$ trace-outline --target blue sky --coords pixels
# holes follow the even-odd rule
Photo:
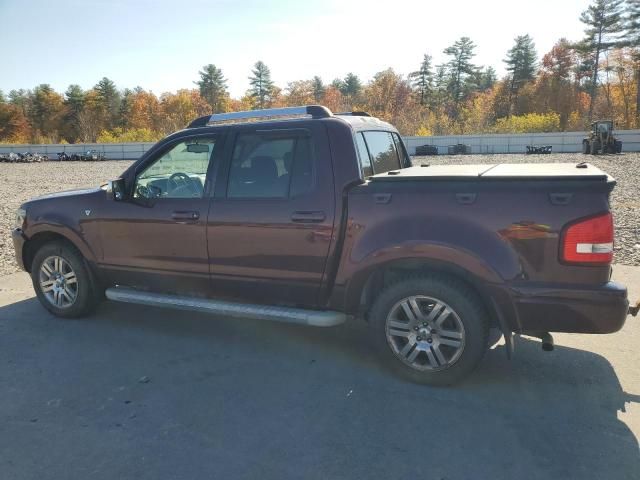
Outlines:
[[[572,39],[581,38],[583,27],[578,16],[589,4],[589,0],[484,0],[462,1],[397,0],[389,1],[365,0],[184,0],[179,2],[164,0],[0,0],[0,22],[3,40],[0,44],[0,56],[4,67],[0,76],[0,89],[7,93],[10,89],[31,88],[40,83],[48,83],[61,92],[72,82],[90,89],[102,76],[109,76],[120,88],[140,86],[157,94],[182,88],[192,88],[199,69],[210,62],[223,69],[233,96],[241,96],[248,87],[247,79],[252,65],[260,58],[271,68],[273,81],[284,88],[289,81],[320,75],[327,83],[352,71],[367,81],[376,72],[389,67],[405,75],[418,67],[424,53],[432,54],[436,63],[445,59],[441,51],[462,35],[470,36],[477,45],[475,63],[493,66],[503,74],[502,61],[515,36],[528,33],[534,38],[540,55],[548,50],[562,36]]]

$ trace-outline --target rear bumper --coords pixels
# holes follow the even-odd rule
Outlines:
[[[528,332],[557,332],[606,334],[620,330],[624,324],[629,310],[626,287],[613,281],[596,287],[579,289],[550,286],[511,286],[511,293],[515,316],[512,323],[514,331],[519,333]]]
[[[25,270],[23,258],[23,251],[24,245],[26,241],[26,237],[21,229],[17,228],[12,231],[12,238],[14,246],[16,261],[18,265],[21,269]]]

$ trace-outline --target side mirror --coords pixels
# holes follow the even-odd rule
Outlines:
[[[118,179],[109,181],[107,187],[107,197],[115,201],[123,201],[125,198],[125,184],[124,179],[120,178]]]

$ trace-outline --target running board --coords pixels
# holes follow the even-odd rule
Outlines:
[[[247,304],[236,303],[225,301],[147,292],[124,287],[113,287],[107,289],[105,294],[108,299],[114,301],[160,307],[202,312],[240,318],[276,321],[321,327],[328,327],[345,323],[347,316],[343,313],[332,311],[318,311],[287,307]]]

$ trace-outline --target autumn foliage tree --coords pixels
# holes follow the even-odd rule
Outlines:
[[[194,118],[218,112],[322,103],[335,112],[362,110],[394,124],[405,135],[432,135],[585,130],[591,118],[612,118],[621,128],[640,128],[640,0],[594,0],[582,17],[586,27],[585,38],[577,42],[561,39],[539,59],[532,38],[525,34],[516,37],[512,46],[504,52],[505,75],[499,79],[493,67],[474,64],[476,45],[469,37],[462,37],[443,51],[445,62],[435,65],[429,54],[416,59],[417,70],[407,75],[388,69],[380,71],[366,82],[352,71],[326,85],[318,74],[310,79],[291,80],[282,88],[273,82],[269,68],[259,61],[249,71],[249,90],[239,98],[231,98],[222,70],[213,64],[206,65],[194,75],[196,88],[158,94],[140,87],[120,89],[108,78],[103,78],[86,91],[78,85],[70,85],[62,95],[46,84],[27,89],[16,89],[0,94],[0,142],[39,142],[152,141],[187,126]]]

